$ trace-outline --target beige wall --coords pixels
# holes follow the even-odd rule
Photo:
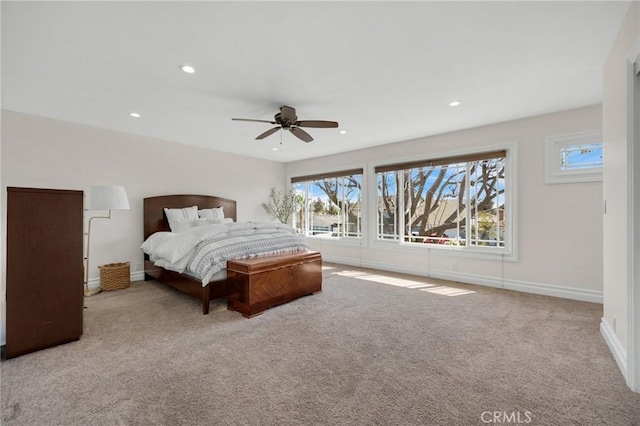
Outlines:
[[[603,134],[605,143],[603,197],[607,204],[607,212],[604,216],[603,227],[604,267],[604,313],[603,322],[614,334],[625,356],[628,349],[628,237],[628,162],[627,69],[632,51],[640,40],[640,3],[633,2],[608,57],[604,70],[603,95]]]
[[[544,137],[601,129],[601,107],[593,106],[429,137],[362,150],[286,164],[286,173],[288,177],[356,167],[364,167],[366,182],[374,181],[373,168],[375,164],[436,156],[452,152],[488,147],[511,142],[517,147],[517,163],[515,167],[517,178],[517,261],[505,261],[499,256],[491,258],[478,258],[422,247],[402,248],[397,245],[386,248],[374,240],[370,221],[367,227],[368,233],[360,244],[353,245],[310,238],[312,245],[322,250],[324,258],[341,262],[407,272],[469,282],[591,301],[602,301],[602,182],[551,184],[544,184]]]
[[[2,204],[1,241],[5,241],[6,213],[6,186],[16,186],[83,190],[87,193],[92,185],[123,185],[126,189],[131,208],[127,211],[113,211],[111,220],[95,220],[92,225],[90,282],[99,276],[97,265],[114,262],[130,261],[132,272],[140,271],[143,255],[139,247],[143,241],[142,218],[143,197],[167,194],[191,193],[215,195],[237,200],[238,220],[268,220],[261,203],[266,200],[272,185],[282,189],[284,165],[280,163],[213,151],[164,141],[3,110],[2,115],[2,149],[1,166]],[[1,263],[1,314],[0,342],[4,342],[5,265],[6,259],[3,246]]]

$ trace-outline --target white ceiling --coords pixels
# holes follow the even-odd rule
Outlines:
[[[285,162],[330,154],[545,113],[600,103],[602,95],[602,68],[630,2],[166,2],[2,2],[2,108],[218,150]],[[306,129],[316,139],[308,145],[287,132],[279,132],[259,142],[253,139],[271,125],[231,121],[232,116],[271,120],[281,105],[294,106],[301,120],[332,120],[340,122],[340,129]],[[182,64],[193,64],[197,73],[189,75],[179,69]],[[463,102],[458,107],[447,106],[452,99]],[[135,120],[128,114],[136,110],[143,116]]]

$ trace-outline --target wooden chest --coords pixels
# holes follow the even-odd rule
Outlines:
[[[227,263],[227,290],[228,309],[237,311],[249,318],[258,315],[273,306],[286,303],[306,295],[319,293],[322,289],[322,261],[320,253],[311,251],[298,253],[229,261]]]

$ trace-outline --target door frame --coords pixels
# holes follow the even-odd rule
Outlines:
[[[627,384],[631,390],[640,393],[640,37],[628,56],[627,65],[627,100],[628,104],[627,113],[628,195],[628,280],[627,286],[628,296],[628,321]]]

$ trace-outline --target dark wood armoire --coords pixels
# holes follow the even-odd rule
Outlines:
[[[6,339],[5,356],[9,358],[79,339],[82,333],[83,303],[83,191],[8,187],[7,191],[6,264]]]

